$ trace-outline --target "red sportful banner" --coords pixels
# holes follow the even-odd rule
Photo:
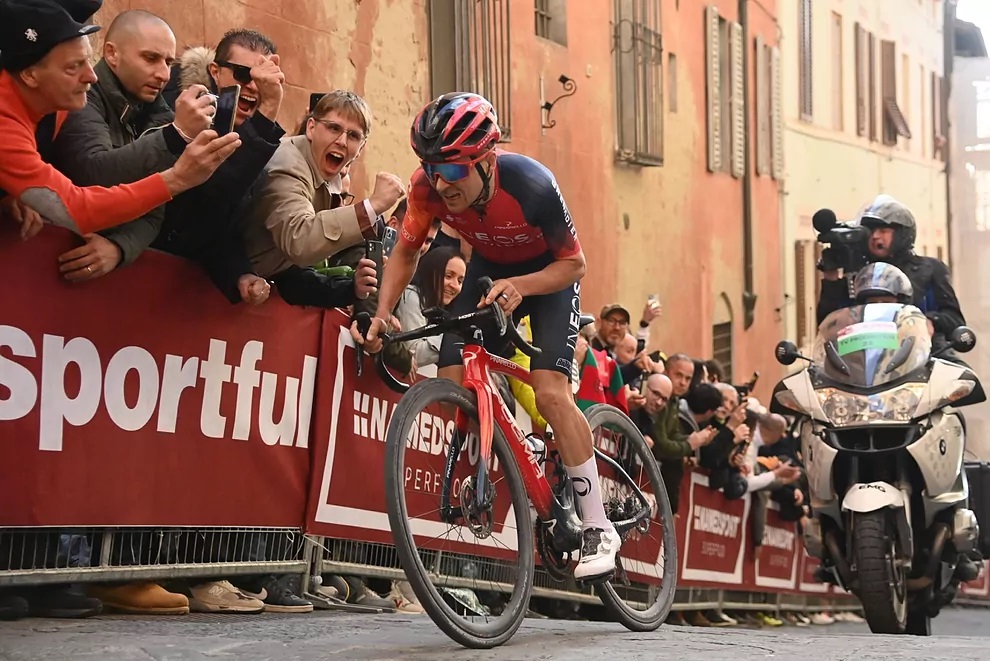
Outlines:
[[[322,432],[315,440],[308,518],[308,533],[369,542],[393,542],[385,503],[385,442],[387,430],[400,396],[386,387],[376,375],[371,359],[366,357],[362,377],[357,377],[356,352],[341,312],[327,312],[326,331],[323,335],[316,402],[316,428]],[[438,513],[444,465],[454,425],[452,418],[437,408],[421,413],[408,438],[403,481],[408,512],[418,544],[426,548],[442,548],[453,552],[509,559],[517,547],[515,517],[506,489],[497,489],[492,536],[480,540],[440,520]],[[479,444],[476,435],[468,434],[456,467],[451,502],[460,503],[459,493],[464,479],[476,473],[479,459]],[[495,483],[502,479],[502,468],[495,457],[489,474]]]
[[[275,297],[259,307],[229,304],[197,267],[172,256],[149,251],[132,264],[94,281],[72,284],[59,277],[57,257],[82,242],[64,230],[48,226],[33,240],[21,242],[11,224],[0,225],[0,273],[7,284],[0,293],[0,526],[298,526],[303,524],[310,467],[309,448],[321,313],[288,306]]]

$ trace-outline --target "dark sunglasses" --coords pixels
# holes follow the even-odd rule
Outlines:
[[[251,67],[233,63],[227,61],[215,60],[215,64],[221,67],[230,69],[233,77],[237,82],[243,85],[247,85],[252,82]]]
[[[435,182],[437,175],[445,181],[451,183],[463,180],[469,175],[471,169],[474,164],[454,163],[441,163],[439,164],[420,162],[424,172],[431,182]]]

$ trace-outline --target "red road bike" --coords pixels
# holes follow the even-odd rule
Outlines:
[[[426,311],[427,326],[384,336],[385,345],[454,332],[463,338],[464,385],[440,378],[423,379],[411,387],[394,377],[377,354],[376,370],[390,388],[404,394],[393,413],[386,436],[386,496],[388,516],[399,560],[418,599],[440,629],[457,642],[469,648],[492,648],[508,641],[522,623],[534,593],[536,553],[549,580],[542,576],[536,595],[552,597],[561,585],[582,591],[588,603],[592,586],[608,614],[632,631],[654,631],[667,617],[675,595],[677,556],[673,513],[657,464],[636,425],[617,408],[599,403],[585,412],[594,433],[605,510],[624,542],[613,573],[590,587],[574,582],[573,569],[581,544],[581,520],[572,485],[555,450],[547,455],[541,438],[523,433],[491,377],[496,372],[529,384],[531,375],[523,367],[484,350],[484,332],[498,332],[531,358],[541,351],[523,340],[499,306],[493,305],[455,318],[440,310]],[[442,443],[429,431],[446,418]],[[359,315],[358,326],[366,333],[371,318]],[[457,537],[447,547],[438,540],[451,532]],[[490,290],[491,279],[483,278],[482,291]],[[440,463],[433,468],[422,466],[431,459]]]

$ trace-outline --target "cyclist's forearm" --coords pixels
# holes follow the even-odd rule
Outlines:
[[[510,279],[521,296],[545,295],[556,292],[571,286],[585,275],[586,265],[583,253],[580,253],[570,258],[556,260],[540,271]]]
[[[402,294],[410,282],[414,273],[418,259],[418,250],[411,249],[399,242],[395,246],[387,264],[383,269],[382,279],[376,316],[387,320]]]

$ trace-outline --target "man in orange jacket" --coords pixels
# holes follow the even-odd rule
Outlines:
[[[110,188],[74,186],[70,180],[44,161],[39,153],[36,135],[38,122],[53,113],[55,134],[69,111],[85,107],[89,88],[97,79],[90,62],[92,50],[87,37],[101,28],[78,22],[60,5],[50,0],[1,0],[0,7],[0,89],[0,188],[6,195],[0,202],[0,216],[20,222],[22,238],[28,238],[41,229],[41,218],[83,234],[112,227],[134,219],[171,200],[175,196],[206,181],[218,167],[241,143],[235,132],[218,138],[214,131],[205,131],[190,141],[174,167],[131,183]]]

